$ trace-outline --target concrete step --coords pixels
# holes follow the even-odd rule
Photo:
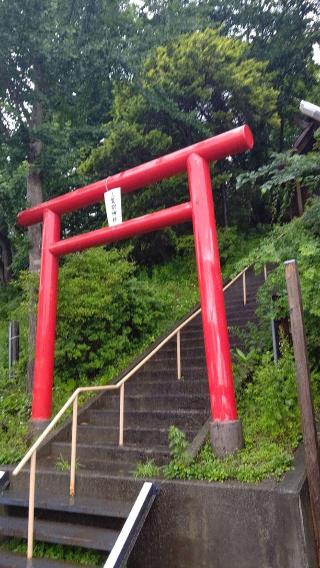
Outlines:
[[[207,409],[201,410],[171,410],[137,411],[129,411],[125,412],[125,427],[158,427],[167,428],[174,425],[180,428],[194,429],[203,425],[209,415]],[[102,426],[117,426],[119,423],[119,411],[110,411],[102,409],[89,409],[81,418],[79,423],[87,422]]]
[[[182,335],[187,331],[202,332],[203,330],[203,326],[202,321],[198,321],[200,322],[192,322],[188,323],[185,327],[181,329],[181,335]]]
[[[97,483],[96,479],[98,476],[98,484],[101,489],[101,483],[106,483],[106,479],[110,476],[113,478],[124,478],[133,477],[137,462],[115,462],[104,459],[92,459],[88,460],[82,459],[77,461],[77,471],[76,475],[77,491],[78,493],[79,480],[80,476],[89,476],[86,481],[88,486],[93,483]],[[57,458],[52,456],[46,456],[39,458],[38,463],[41,469],[42,475],[46,475],[49,477],[61,472],[57,472]],[[65,458],[70,465],[70,455]],[[123,495],[118,494],[119,499],[123,498]],[[70,479],[70,471],[66,474]],[[66,489],[66,493],[68,494],[68,489]],[[110,495],[111,499],[114,495]]]
[[[103,462],[116,464],[123,463],[136,463],[139,461],[145,461],[149,459],[156,459],[158,464],[162,464],[167,462],[169,458],[169,454],[168,449],[161,446],[141,447],[133,445],[125,445],[121,447],[116,444],[84,444],[82,443],[77,445],[77,458],[81,464],[95,459]],[[70,459],[70,442],[52,442],[51,457],[57,459],[61,458],[68,460]]]
[[[132,411],[136,410],[141,411],[157,410],[196,409],[204,409],[208,407],[208,396],[206,393],[202,394],[175,393],[171,394],[162,394],[159,390],[156,395],[136,394],[125,394],[125,411]],[[104,407],[111,410],[117,410],[119,407],[119,395],[111,395],[100,398],[100,408]]]
[[[118,531],[107,529],[101,529],[97,527],[93,527],[60,522],[47,521],[35,519],[35,540],[38,541],[73,546],[79,546],[83,548],[106,552],[111,550],[116,540],[119,533]],[[3,537],[27,538],[27,518],[9,516],[11,517],[0,517],[0,536]]]
[[[145,428],[126,428],[124,431],[124,438],[125,444],[150,445],[164,446],[167,447],[168,443],[168,432],[169,428]],[[119,429],[117,426],[113,427],[107,427],[83,424],[78,427],[78,442],[81,443],[99,444],[104,443],[110,443],[114,444],[118,443],[119,435]],[[197,429],[186,430],[185,432],[187,439],[191,442],[197,433]]]
[[[160,370],[150,364],[149,366],[145,365],[139,373],[140,378],[158,379],[169,379],[173,377],[177,381],[177,371],[175,365],[165,367]],[[205,363],[201,366],[182,366],[182,373],[184,378],[189,378],[191,377],[195,379],[199,378],[200,380],[207,375]]]
[[[35,509],[45,511],[47,515],[51,512],[58,513],[63,513],[63,515],[77,515],[95,517],[105,517],[119,519],[124,522],[130,512],[133,503],[128,501],[118,501],[92,498],[88,498],[76,495],[75,497],[71,498],[64,494],[60,498],[45,493],[40,494],[36,492],[35,501]],[[25,509],[25,515],[27,515],[29,505],[27,492],[18,492],[10,490],[3,492],[0,496],[0,506],[12,509]]]
[[[235,312],[240,311],[245,313],[248,312],[255,312],[255,311],[257,307],[256,301],[256,297],[254,294],[254,297],[247,297],[247,299],[246,304],[243,304],[243,298],[240,299],[242,300],[233,300],[227,303],[226,304],[226,311],[229,312]]]
[[[206,384],[207,376],[206,366],[203,366],[195,370],[193,369],[182,368],[183,375],[180,380],[177,377],[177,371],[176,367],[158,371],[160,370],[150,368],[141,370],[127,382],[126,387],[130,385],[141,383],[141,384],[148,383],[155,383],[162,384],[163,388],[171,382],[174,385],[180,381],[187,385],[194,382]]]
[[[246,304],[243,303],[243,298],[242,294],[238,297],[230,297],[227,301],[225,305],[226,305],[226,309],[239,308],[239,307],[245,309],[243,310],[251,309],[255,309],[256,307],[256,290],[252,291],[248,291],[247,289]]]
[[[177,371],[174,367],[174,369],[167,369],[159,371],[155,369],[145,370],[138,373],[140,374],[136,376],[136,381],[143,383],[144,381],[149,382],[155,381],[156,382],[168,383],[168,381],[172,381],[174,383],[179,380],[177,377]],[[192,381],[204,382],[206,385],[207,377],[207,372],[205,367],[194,369],[182,368],[182,376],[181,380],[187,383],[194,382]]]
[[[204,341],[199,342],[197,343],[192,340],[190,340],[188,345],[181,343],[181,357],[183,358],[188,355],[203,356],[204,354]],[[177,348],[176,343],[175,345],[171,345],[167,347],[165,345],[152,359],[153,361],[157,357],[163,358],[167,356],[172,358],[177,356]]]
[[[199,350],[186,350],[181,352],[181,362],[185,363],[186,366],[193,365],[191,366],[197,365],[199,366],[203,364],[205,359],[205,353],[203,348],[201,353],[199,353]],[[167,366],[167,364],[171,366],[177,366],[177,359],[176,354],[164,353],[160,352],[152,358],[152,362],[158,366],[156,367],[160,369],[164,366]]]
[[[203,342],[203,330],[201,329],[194,329],[187,327],[182,331],[181,336],[182,343],[185,339],[192,339],[200,341],[201,339]]]
[[[169,356],[165,354],[162,356],[158,355],[151,359],[142,369],[144,370],[150,367],[155,368],[159,371],[169,368],[176,369],[177,367],[177,358],[174,356]],[[192,357],[182,354],[181,359],[181,363],[185,368],[200,366],[205,366],[205,358],[204,353],[200,355],[197,354]]]
[[[249,319],[255,315],[256,309],[256,304],[243,306],[243,304],[238,304],[231,306],[227,305],[226,308],[227,320],[231,318],[238,320],[242,322]],[[184,336],[185,337],[196,337],[198,338],[203,337],[203,331],[202,327],[198,326],[192,326],[190,325],[184,329],[184,330],[181,334],[182,340]]]
[[[228,329],[231,327],[235,326],[240,327],[245,327],[248,323],[248,322],[252,320],[256,320],[257,316],[255,314],[253,310],[252,313],[248,314],[245,313],[240,310],[236,311],[233,311],[230,313],[227,312],[227,323]]]
[[[202,341],[202,345],[204,345],[204,341],[202,332],[197,332],[189,330],[188,330],[184,332],[185,334],[185,338],[192,343],[193,342],[197,343]],[[247,324],[247,317],[245,320],[241,321],[242,319],[242,315],[239,320],[239,322],[237,319],[237,325],[239,325],[243,328],[244,323]],[[234,321],[230,321],[231,316],[229,316],[229,322],[227,317],[227,321],[228,327],[231,327],[231,325],[234,325]],[[230,329],[229,331],[229,336],[230,334]],[[256,316],[251,316],[254,317]]]
[[[132,380],[127,382],[125,389],[125,396],[133,394],[145,394],[146,396],[152,394],[156,395],[169,394],[174,394],[178,396],[181,394],[196,394],[207,395],[208,391],[208,385],[206,380],[188,380],[183,379],[179,380],[175,378],[168,380],[146,380],[148,379],[141,380],[132,378]]]
[[[228,327],[234,327],[243,329],[244,328],[250,323],[258,323],[258,317],[253,314],[252,314],[248,320],[248,317],[244,315],[243,316],[241,315],[233,316],[228,319]]]
[[[187,349],[190,345],[197,346],[203,346],[204,343],[203,334],[200,334],[200,338],[196,339],[192,337],[193,336],[189,337],[184,333],[187,331],[187,328],[181,332],[180,341],[181,339],[181,349],[185,348]],[[166,350],[167,347],[171,347],[171,349],[176,349],[177,342],[175,337],[174,341],[172,340],[163,346],[161,350],[160,351]]]
[[[27,560],[26,555],[23,555],[7,551],[2,550],[0,553],[0,568],[79,568],[79,564],[76,564],[62,561],[43,559],[45,558],[33,558],[31,563]],[[86,566],[82,564],[80,568],[92,568],[92,566]]]
[[[132,464],[110,464],[107,471],[105,462],[103,462],[103,469],[95,469],[95,463],[90,470],[79,466],[76,472],[76,496],[81,498],[105,501],[122,501],[134,503],[143,485],[143,480],[132,477]],[[56,458],[54,462],[50,456],[44,457],[39,456],[37,462],[39,466],[37,473],[37,488],[36,493],[49,496],[59,495],[67,497],[69,495],[70,471],[60,471],[55,468]],[[28,494],[29,488],[29,469],[27,467],[20,472],[18,476],[12,478],[10,487],[14,492]],[[122,469],[121,476],[117,473]],[[50,495],[48,495],[48,489],[50,486]]]
[[[183,375],[180,380],[177,378],[176,369],[164,372],[158,371],[139,372],[130,378],[125,385],[125,399],[127,395],[144,395],[149,396],[153,394],[158,395],[162,395],[166,394],[179,396],[184,394],[187,395],[206,395],[208,382],[207,379],[207,374],[204,367],[201,373],[195,373],[191,370],[183,369]],[[107,392],[92,402],[90,408],[101,408],[104,404],[104,399],[109,400],[111,396],[119,400],[119,391],[116,390]]]

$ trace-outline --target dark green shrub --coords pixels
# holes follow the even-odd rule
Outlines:
[[[14,373],[10,378],[8,369],[0,368],[0,463],[5,464],[15,463],[25,452],[27,447],[28,433],[28,420],[30,413],[30,400],[26,393],[25,376],[21,369],[24,366],[23,361],[14,368]]]
[[[134,352],[137,346],[155,334],[163,316],[163,308],[162,304],[148,285],[147,281],[138,280],[135,276],[135,266],[127,260],[126,251],[94,249],[83,253],[70,256],[61,269],[59,281],[59,297],[56,354],[56,372],[59,379],[86,380],[95,377],[122,356]]]
[[[251,380],[244,387],[239,403],[239,413],[243,422],[245,439],[248,447],[255,446],[262,440],[281,445],[289,449],[295,448],[301,439],[300,428],[300,417],[297,400],[297,390],[293,355],[287,344],[282,343],[282,356],[276,365],[273,360],[272,353],[267,351],[261,358],[259,364],[253,362],[254,367]]]

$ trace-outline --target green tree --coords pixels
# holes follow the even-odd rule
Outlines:
[[[260,163],[264,154],[269,129],[278,123],[275,110],[277,94],[271,83],[272,78],[266,72],[267,63],[254,60],[249,56],[249,47],[243,42],[222,36],[216,30],[208,29],[189,35],[184,35],[170,44],[156,49],[145,61],[140,76],[133,81],[118,83],[115,88],[115,96],[112,111],[112,119],[105,127],[105,139],[83,163],[80,172],[98,178],[138,164],[161,154],[187,145],[247,122],[253,129],[256,140],[255,153],[241,156],[216,166],[216,175],[221,174],[222,169],[236,171],[249,163],[253,164]],[[138,192],[125,201],[126,214],[130,216],[187,200],[187,188],[184,178],[165,181],[144,192]],[[230,177],[219,176],[219,186],[215,188],[218,202]],[[219,218],[224,215],[219,208]]]
[[[305,200],[318,192],[320,180],[320,167],[319,152],[315,151],[302,155],[296,154],[291,151],[272,155],[270,161],[256,170],[243,173],[237,177],[237,187],[239,191],[260,192],[267,206],[269,213],[269,219],[275,222],[289,221],[295,214],[302,215],[303,211],[303,195]]]
[[[148,287],[148,283],[135,277],[135,266],[127,260],[127,251],[105,250],[100,248],[87,251],[79,255],[73,255],[67,258],[60,272],[60,291],[59,296],[56,359],[56,371],[60,382],[75,380],[75,386],[80,379],[86,383],[91,379],[96,379],[102,373],[106,373],[108,366],[114,365],[125,355],[131,354],[146,341],[156,334],[165,315],[165,306],[152,289]]]
[[[136,13],[136,25],[138,33],[133,40],[136,47],[136,63],[138,67],[141,63],[141,54],[145,55],[152,49],[158,46],[171,42],[182,34],[193,32],[207,24],[204,20],[197,4],[194,0],[145,0],[139,4]]]
[[[268,61],[268,71],[274,74],[274,86],[278,91],[277,109],[280,117],[280,121],[278,130],[271,139],[274,150],[281,151],[291,145],[294,129],[293,119],[298,109],[299,101],[307,96],[315,82],[315,67],[313,61],[313,45],[320,39],[319,12],[319,0],[232,0],[224,12],[224,16],[221,20],[226,33],[233,36],[239,37],[249,43],[252,56],[261,60]],[[203,14],[203,18],[216,19],[217,15],[217,0],[202,0],[199,7]]]
[[[125,10],[127,2],[88,0],[79,0],[69,3],[58,0],[3,0],[0,4],[0,137],[1,151],[11,163],[4,170],[4,175],[21,166],[23,162],[27,163],[26,182],[20,186],[20,195],[26,196],[27,205],[35,205],[47,197],[71,188],[76,180],[72,174],[83,149],[89,144],[98,141],[97,127],[110,108],[112,77],[122,63],[121,56],[126,35],[128,16]],[[29,266],[31,271],[37,271],[39,267],[41,236],[41,226],[37,225],[29,229]],[[34,344],[35,320],[30,316],[30,345]],[[31,384],[32,365],[29,369],[29,384]],[[71,150],[75,145],[77,152]],[[16,203],[21,205],[21,198]]]

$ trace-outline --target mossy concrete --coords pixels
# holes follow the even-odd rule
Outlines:
[[[160,492],[129,561],[128,568],[161,568],[165,567],[176,568],[317,568],[307,485],[305,475],[301,448],[297,456],[295,469],[286,475],[280,483],[270,481],[255,485],[235,483],[175,482],[164,482],[160,484]]]

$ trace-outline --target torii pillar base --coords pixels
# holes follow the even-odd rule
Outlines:
[[[30,442],[34,441],[39,437],[49,424],[51,420],[36,420],[30,419],[28,425],[28,437]]]
[[[244,447],[244,442],[241,422],[238,420],[234,420],[230,421],[210,421],[210,432],[211,442],[214,454],[218,457],[224,457],[233,453]]]

